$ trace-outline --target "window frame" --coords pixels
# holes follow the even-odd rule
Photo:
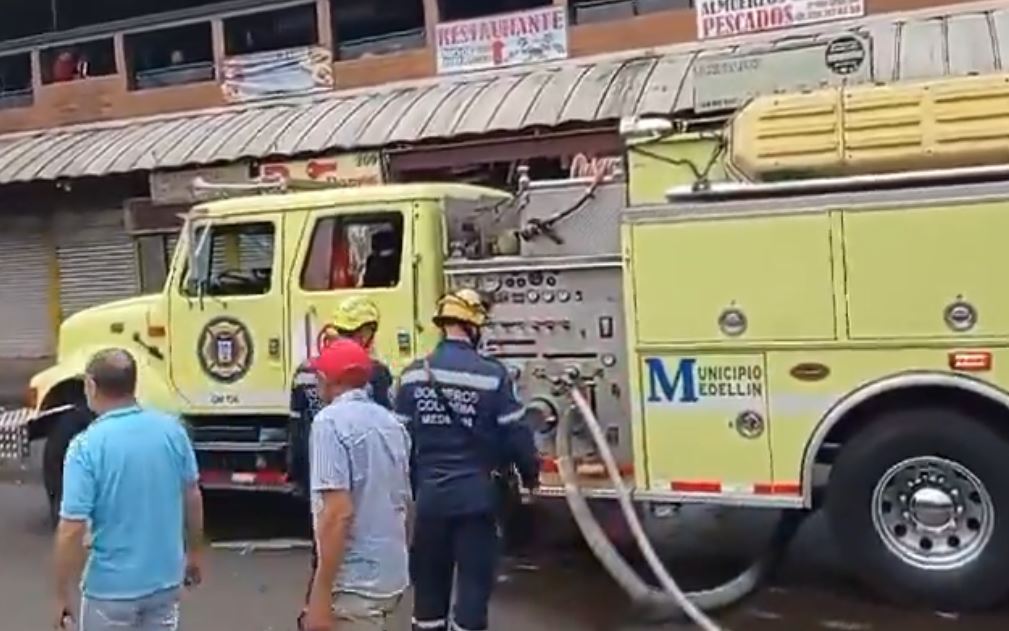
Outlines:
[[[222,27],[224,43],[223,52],[225,58],[238,58],[278,51],[291,50],[303,48],[310,48],[321,44],[320,22],[316,2],[305,1],[307,2],[284,5],[259,11],[223,16]],[[233,50],[231,46],[234,25],[245,20],[253,22],[257,19],[268,19],[264,16],[274,16],[275,21],[280,14],[287,12],[294,13],[299,10],[311,11],[314,29],[309,42],[292,46],[257,48],[253,50]]]
[[[182,253],[183,261],[176,286],[179,294],[183,299],[191,300],[203,297],[219,300],[244,299],[254,299],[273,295],[278,287],[283,287],[283,279],[277,283],[277,272],[282,269],[282,260],[278,260],[281,243],[278,237],[281,233],[279,222],[273,219],[257,218],[250,220],[242,218],[243,220],[222,222],[211,219],[192,223],[186,227],[185,233],[180,239],[184,238],[186,251]],[[207,291],[202,294],[198,292],[193,293],[189,292],[190,253],[199,241],[198,235],[200,230],[205,228],[212,231],[209,244],[207,277],[213,277],[210,273],[213,268],[213,231],[223,229],[236,229],[257,225],[269,225],[272,230],[272,245],[270,283],[266,291],[257,293],[219,294]]]
[[[203,20],[172,24],[160,27],[134,31],[128,31],[123,34],[123,45],[129,91],[139,91],[216,81],[218,75],[214,51],[212,22]],[[206,45],[205,58],[176,65],[170,63],[140,70],[137,61],[148,40],[154,40],[172,33],[177,34],[187,30],[195,30],[206,28]],[[196,71],[201,70],[208,76],[201,78],[191,78],[167,81],[162,85],[144,85],[146,79],[159,72],[166,74],[173,70],[192,70],[196,76]]]
[[[327,0],[330,6],[330,25],[333,36],[333,48],[334,58],[338,60],[349,60],[398,54],[421,49],[427,45],[426,34],[427,21],[426,10],[423,0],[411,0],[419,5],[420,23],[410,28],[386,28],[381,32],[359,37],[346,37],[347,33],[341,33],[341,23],[350,24],[350,22],[342,20],[338,6],[341,0]],[[417,41],[407,46],[395,46],[390,43],[398,41],[407,42],[411,37],[417,37]],[[378,52],[364,48],[371,43]],[[367,0],[356,0],[365,4]],[[388,50],[382,47],[388,44]]]
[[[405,255],[407,243],[408,212],[401,208],[383,206],[350,210],[341,208],[319,209],[310,220],[304,241],[306,245],[298,258],[298,290],[306,295],[321,295],[348,292],[393,292],[402,289],[410,271],[408,259]],[[400,235],[400,251],[399,274],[395,285],[379,287],[349,287],[318,289],[306,288],[305,278],[312,260],[314,248],[320,226],[327,221],[334,220],[337,226],[343,227],[348,224],[375,224],[390,223],[390,219],[381,219],[390,216],[396,217],[391,222],[398,228]]]
[[[39,79],[43,86],[63,85],[77,83],[77,82],[118,76],[123,69],[119,67],[119,61],[116,51],[115,36],[109,35],[55,44],[39,50],[40,75]],[[87,75],[61,81],[55,79],[53,69],[57,58],[64,52],[87,50],[99,46],[103,48],[109,47],[102,54],[112,53],[108,60],[111,64],[111,70],[93,74],[89,71]],[[78,58],[78,67],[81,62]],[[87,66],[90,70],[90,61]]]
[[[532,6],[518,8],[504,7],[466,17],[449,16],[451,12],[446,10],[446,5],[458,3],[460,5],[473,6],[473,0],[437,0],[439,15],[439,22],[444,23],[486,19],[494,16],[540,10],[554,5],[553,0],[527,0],[530,4],[537,3]],[[495,0],[503,4],[507,4],[507,0]]]

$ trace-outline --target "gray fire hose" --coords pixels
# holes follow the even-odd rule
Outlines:
[[[791,511],[783,516],[766,551],[745,571],[730,581],[709,590],[684,593],[667,571],[651,543],[634,508],[630,494],[622,479],[600,423],[579,388],[568,381],[569,394],[589,429],[617,495],[621,511],[648,566],[659,581],[661,589],[657,589],[647,583],[632,569],[607,536],[591,511],[579,484],[571,455],[571,414],[560,414],[557,427],[558,468],[565,487],[565,495],[573,516],[590,548],[611,575],[636,604],[686,615],[705,631],[721,631],[720,627],[703,612],[727,607],[750,595],[764,580],[777,564],[805,516],[805,512]]]

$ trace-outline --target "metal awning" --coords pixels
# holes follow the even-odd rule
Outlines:
[[[692,66],[703,57],[828,42],[842,32],[853,30],[869,34],[872,41],[872,81],[883,82],[996,71],[1009,67],[1009,10],[1001,3],[988,2],[900,15],[893,14],[832,25],[832,30],[801,29],[769,36],[617,54],[498,72],[425,80],[330,94],[322,97],[270,101],[259,104],[0,135],[0,184],[154,170],[241,160],[383,146],[454,137],[611,121],[630,115],[667,115],[693,110]]]

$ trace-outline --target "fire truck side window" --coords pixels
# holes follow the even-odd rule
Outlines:
[[[204,237],[204,229],[196,229],[194,243],[194,273],[183,275],[186,279],[184,290],[187,295],[231,296],[263,295],[270,292],[274,265],[274,245],[275,229],[273,223],[263,222],[235,225],[211,226],[209,236]]]
[[[403,218],[398,211],[363,215],[345,215],[323,218],[316,223],[302,275],[302,288],[308,291],[331,291],[345,289],[380,288],[393,288],[399,284],[402,258]]]

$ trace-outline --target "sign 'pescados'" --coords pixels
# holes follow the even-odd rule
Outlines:
[[[839,20],[860,17],[865,14],[865,0],[699,0],[696,4],[696,15],[698,39],[711,39],[771,31],[835,20]]]

